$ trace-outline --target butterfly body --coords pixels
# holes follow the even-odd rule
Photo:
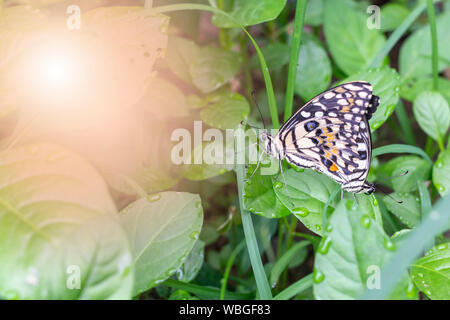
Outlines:
[[[293,115],[280,129],[276,136],[272,136],[265,131],[261,133],[260,139],[265,145],[265,153],[280,160],[284,159],[296,166],[320,171],[342,185],[342,189],[355,193],[371,193],[375,190],[374,185],[367,182],[366,178],[369,170],[371,157],[371,139],[368,121],[376,109],[379,103],[379,98],[372,94],[372,86],[367,82],[360,81],[346,83],[326,91],[315,97]]]

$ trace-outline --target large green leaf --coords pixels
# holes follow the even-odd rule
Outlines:
[[[309,25],[318,26],[322,24],[323,20],[323,0],[315,0],[311,1],[308,1],[307,3],[305,15],[305,24]]]
[[[416,196],[410,193],[393,193],[389,196],[385,196],[383,199],[385,204],[389,211],[393,213],[400,221],[406,225],[411,228],[416,227],[420,223],[421,219],[421,214],[420,199]],[[398,201],[403,201],[400,203],[396,202]]]
[[[331,63],[325,50],[313,40],[306,40],[301,46],[298,62],[295,86],[295,93],[301,96],[305,101],[309,100],[326,89],[327,89],[330,83],[332,74]]]
[[[228,82],[233,77],[234,77],[239,70],[240,66],[240,55],[235,52],[212,46],[207,46],[199,49],[198,53],[189,65],[189,69],[193,84],[204,93],[209,93],[219,88]]]
[[[395,245],[384,232],[382,228],[352,201],[346,200],[339,204],[330,219],[321,242],[315,256],[314,277],[314,294],[317,299],[354,299],[359,298],[369,285],[376,289],[376,278],[382,267],[390,258],[395,250]],[[399,284],[399,289],[390,297],[394,299],[407,299],[407,280],[405,274],[405,280]]]
[[[209,99],[210,105],[207,107],[201,109],[200,114],[201,119],[208,125],[221,129],[235,129],[248,115],[250,111],[250,107],[248,101],[240,94],[226,90],[222,90],[211,95]]]
[[[429,25],[425,25],[411,35],[402,46],[400,51],[399,66],[400,73],[404,79],[407,79],[415,77],[422,77],[432,72],[431,65],[431,42],[430,29]],[[436,20],[439,60],[438,67],[440,71],[449,65],[450,57],[450,35],[448,31],[450,28],[450,10],[438,16]]]
[[[367,28],[367,16],[365,12],[357,10],[351,1],[345,0],[325,0],[324,13],[324,29],[326,40],[332,56],[334,60],[337,64],[346,74],[350,75],[367,67],[384,44],[385,39],[380,30]]]
[[[322,235],[323,230],[322,221],[322,214],[324,207],[337,185],[334,181],[322,174],[307,169],[302,172],[292,169],[284,170],[284,175],[286,180],[286,184],[284,184],[283,176],[280,174],[278,181],[274,182],[274,189],[278,198],[306,227],[317,234]],[[334,199],[329,208],[330,212],[336,204]]]
[[[382,6],[380,14],[381,18],[381,29],[384,31],[391,31],[397,28],[404,20],[408,16],[410,12],[408,8],[404,5],[397,3],[387,3]]]
[[[369,122],[372,130],[378,129],[390,116],[394,110],[399,98],[399,93],[400,77],[394,69],[385,66],[380,68],[370,69],[351,76],[340,82],[341,83],[347,82],[349,81],[364,80],[370,83],[373,87],[373,94],[379,96],[380,100],[380,104],[375,112]]]
[[[196,242],[193,248],[187,257],[184,261],[181,267],[177,269],[176,276],[178,280],[188,282],[192,281],[196,276],[199,272],[203,264],[204,260],[204,253],[205,243],[199,239]]]
[[[422,158],[417,156],[407,155],[409,156],[403,156],[397,157],[378,167],[376,171],[386,181],[385,183],[393,188],[397,192],[411,192],[417,190],[417,181],[423,181],[428,180],[431,168],[431,164]]]
[[[203,211],[199,195],[177,192],[164,192],[150,195],[146,198],[142,198],[134,202],[121,212],[121,221],[129,237],[135,265],[135,283],[133,293],[136,295],[149,289],[162,282],[176,272],[189,254],[198,238],[203,220]]]
[[[290,212],[280,201],[274,193],[271,175],[261,175],[259,168],[257,172],[253,173],[255,169],[256,165],[250,165],[247,174],[247,179],[249,179],[244,185],[244,200],[245,206],[250,212],[264,216],[268,218],[279,218],[290,214]]]
[[[1,263],[0,274],[0,295],[12,299],[89,299],[130,298],[133,275],[130,250],[126,236],[117,221],[116,210],[105,184],[98,174],[86,161],[61,147],[45,144],[35,144],[9,150],[0,154],[0,256]]]
[[[441,195],[443,197],[449,193],[450,187],[450,149],[446,149],[448,150],[443,151],[439,154],[438,158],[435,164],[434,164],[432,176],[433,183]]]
[[[437,245],[431,249],[426,255],[415,262],[411,267],[411,275],[413,280],[420,290],[427,295],[430,299],[437,300],[450,300],[450,246],[448,242]]]
[[[227,28],[245,26],[253,25],[272,20],[276,18],[284,7],[286,3],[286,0],[235,0],[231,2],[231,7],[228,13],[236,22],[233,21],[227,17],[222,15],[213,15],[213,23],[218,27]]]
[[[443,140],[450,126],[450,112],[449,105],[445,99],[438,92],[424,91],[414,100],[413,109],[414,115],[422,130],[428,135],[438,142],[443,143]]]

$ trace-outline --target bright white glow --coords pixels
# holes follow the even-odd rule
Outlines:
[[[42,62],[40,76],[42,80],[47,85],[53,87],[63,87],[69,85],[70,81],[74,75],[73,69],[69,60],[62,55],[53,55],[44,58]]]

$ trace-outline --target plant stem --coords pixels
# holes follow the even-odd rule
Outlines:
[[[253,87],[253,82],[251,74],[249,67],[249,62],[247,49],[248,43],[248,39],[246,36],[242,36],[241,39],[240,44],[240,48],[242,60],[243,70],[245,78],[245,91],[248,99],[251,106],[254,106],[252,95]]]
[[[235,259],[236,257],[244,247],[245,243],[244,241],[241,241],[231,254],[228,260],[223,279],[222,280],[222,284],[220,294],[220,300],[224,300],[225,298],[226,289],[229,276],[232,267]]]
[[[384,45],[377,54],[371,63],[369,68],[374,68],[380,66],[383,60],[403,35],[417,18],[422,12],[425,9],[426,5],[425,3],[420,3],[408,16],[395,30],[391,35]]]
[[[295,17],[294,24],[294,30],[292,38],[290,56],[288,76],[286,92],[285,108],[284,115],[284,121],[288,120],[292,114],[293,102],[294,94],[294,90],[296,79],[298,60],[300,51],[301,39],[307,0],[297,0]]]
[[[219,28],[219,35],[220,43],[223,48],[229,48],[228,34],[227,30],[223,28]],[[218,0],[217,3],[218,9],[224,11],[224,0]]]
[[[431,34],[432,54],[432,65],[433,85],[433,89],[438,91],[438,46],[436,22],[434,5],[432,0],[427,0],[426,5],[427,3],[427,9],[429,18],[430,30]]]

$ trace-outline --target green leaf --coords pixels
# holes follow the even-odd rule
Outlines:
[[[378,29],[369,29],[367,26],[367,16],[365,12],[361,10],[359,12],[352,2],[345,0],[325,0],[324,13],[324,29],[326,40],[332,56],[337,65],[348,75],[353,74],[369,66],[374,57],[384,44],[385,38]]]
[[[381,18],[381,29],[384,31],[391,31],[395,29],[406,19],[410,12],[406,6],[398,3],[388,3],[382,6],[380,14]]]
[[[134,296],[151,288],[162,282],[175,273],[182,264],[192,249],[199,236],[203,220],[203,211],[199,195],[177,192],[164,192],[150,195],[146,198],[142,198],[134,202],[121,212],[121,221],[130,239],[135,266],[135,275]]]
[[[311,1],[308,1],[307,3],[305,15],[305,24],[315,26],[319,26],[322,24],[323,20],[323,0],[315,0]]]
[[[380,269],[390,258],[395,250],[395,246],[379,225],[356,205],[353,201],[346,200],[340,202],[330,219],[327,229],[315,255],[314,278],[314,294],[317,299],[356,299],[369,287],[376,288]],[[400,290],[389,298],[393,299],[406,299],[407,277],[399,284]]]
[[[434,165],[433,170],[432,177],[433,183],[436,188],[439,192],[442,197],[446,196],[449,192],[450,188],[450,149],[446,149],[448,150],[443,151],[439,154],[438,158]]]
[[[35,144],[20,147],[1,153],[0,160],[0,234],[0,259],[2,263],[0,270],[0,296],[12,299],[130,299],[133,274],[129,245],[124,232],[117,222],[116,209],[106,185],[97,172],[82,158],[58,146],[47,144]]]
[[[433,248],[424,256],[411,265],[410,269],[412,279],[422,292],[426,294],[430,299],[437,300],[450,300],[450,247],[448,242],[437,245]]]
[[[279,258],[272,268],[270,274],[270,285],[274,288],[276,286],[282,273],[288,266],[291,261],[298,255],[310,244],[309,241],[301,241],[296,243]]]
[[[232,6],[228,12],[236,22],[232,21],[228,18],[222,15],[214,15],[212,21],[217,27],[228,28],[253,25],[269,21],[275,19],[280,13],[286,4],[286,0],[236,0],[232,2]]]
[[[267,175],[261,175],[261,171],[259,169],[254,173],[256,165],[251,164],[248,169],[246,179],[249,179],[244,185],[244,202],[245,206],[250,212],[264,216],[268,218],[279,218],[290,214],[290,212],[277,197],[274,191],[271,176]],[[250,175],[254,176],[249,180]]]
[[[438,92],[424,91],[414,100],[413,109],[414,115],[422,130],[428,135],[439,143],[443,145],[443,140],[450,126],[450,112],[449,105],[445,99]]]
[[[396,192],[412,192],[417,190],[417,181],[421,180],[422,181],[428,180],[431,168],[431,164],[427,161],[417,156],[399,156],[378,167],[376,172],[381,174],[384,180],[387,180],[389,186],[392,186]],[[409,172],[406,175],[405,172]]]
[[[422,77],[432,73],[431,66],[431,43],[430,28],[428,24],[415,31],[405,42],[400,49],[399,64],[400,73],[404,79],[408,79],[416,77]],[[439,60],[438,66],[438,70],[441,71],[449,65],[450,57],[450,35],[448,31],[450,28],[450,10],[437,17],[436,22],[438,45]]]
[[[295,93],[301,96],[305,100],[307,101],[328,88],[331,80],[332,70],[330,61],[326,52],[319,44],[312,40],[306,40],[301,46],[298,63],[295,87]]]
[[[340,82],[343,83],[350,81],[363,80],[368,81],[373,87],[373,94],[379,96],[380,100],[380,104],[375,112],[369,122],[372,130],[378,129],[390,116],[394,110],[399,98],[400,77],[394,69],[385,66],[380,68],[370,69],[351,76]]]
[[[196,56],[189,64],[189,69],[193,84],[204,93],[209,93],[221,87],[234,77],[239,70],[241,62],[239,53],[212,46],[207,46],[199,49]]]
[[[166,56],[164,60],[168,65],[172,72],[187,83],[192,83],[192,80],[190,70],[190,66],[191,62],[198,58],[200,48],[193,41],[180,37],[170,36],[168,42]]]
[[[188,282],[192,281],[196,276],[199,272],[203,264],[204,260],[204,252],[205,244],[202,240],[198,240],[184,262],[182,266],[178,269],[176,274],[177,280]]]
[[[400,93],[401,97],[412,102],[415,100],[418,95],[424,91],[433,91],[433,79],[430,77],[421,77],[419,78],[415,78],[408,81],[404,81],[401,86]],[[450,81],[444,78],[440,77],[438,79],[438,91],[446,100],[450,105]]]
[[[235,129],[248,115],[250,111],[250,107],[248,101],[241,95],[237,93],[229,91],[221,90],[221,91],[213,94],[209,97],[210,105],[207,107],[201,109],[200,114],[201,119],[208,125],[221,129]]]
[[[279,70],[280,69],[289,63],[289,55],[290,49],[288,45],[280,42],[272,42],[267,45],[261,49],[262,52],[266,60],[267,65],[271,71]],[[251,57],[249,65],[251,69],[258,69],[260,66],[259,58],[257,54],[255,54]]]
[[[416,227],[420,223],[421,219],[421,214],[420,199],[416,196],[410,193],[392,193],[391,197],[387,196],[382,197],[384,202],[389,211],[393,213],[399,220],[407,226],[411,228]],[[402,201],[402,203],[398,203],[397,201]],[[393,197],[394,199],[390,198]]]
[[[334,181],[322,174],[307,169],[302,172],[292,169],[284,170],[284,174],[286,181],[286,186],[281,175],[276,182],[274,180],[274,189],[278,198],[308,229],[320,235],[323,233],[322,218],[322,214],[324,207],[337,185]],[[337,205],[334,199],[329,208],[329,212]]]

